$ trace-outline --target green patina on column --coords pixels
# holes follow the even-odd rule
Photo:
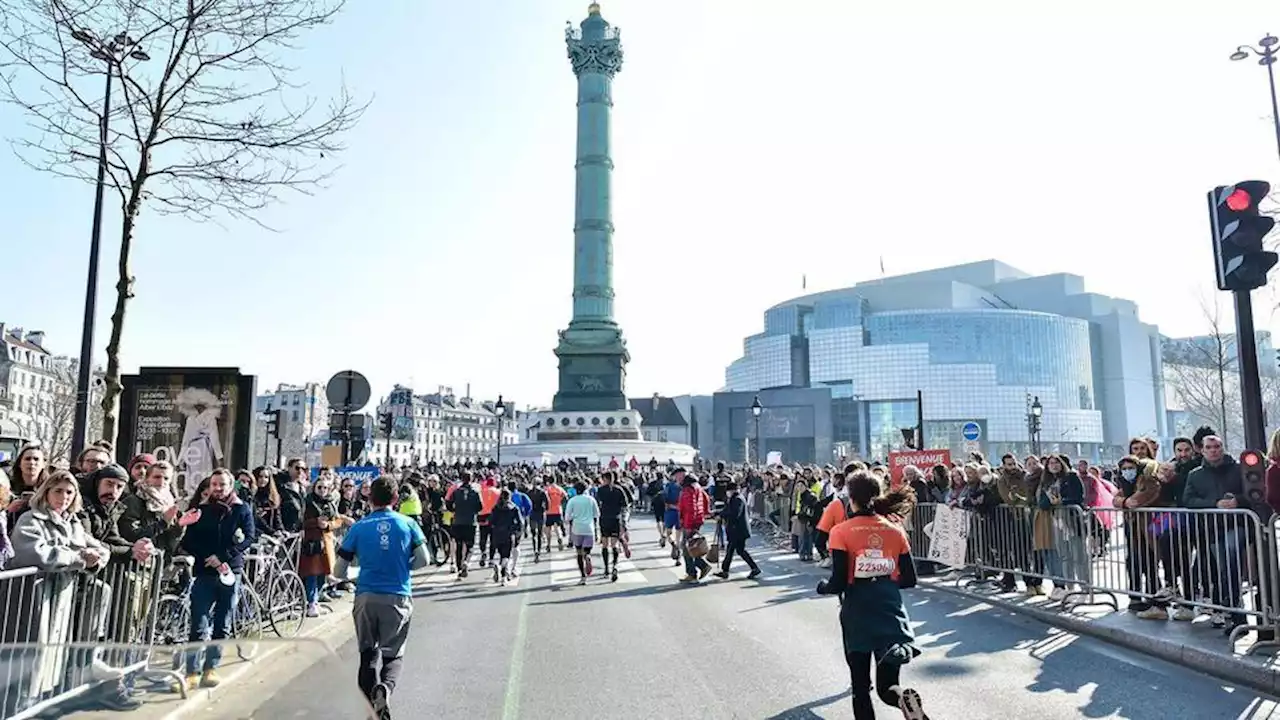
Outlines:
[[[578,81],[573,313],[569,326],[559,334],[559,343],[555,351],[559,361],[559,389],[553,401],[554,411],[626,410],[625,367],[630,358],[620,329],[613,317],[613,272],[611,194],[610,121],[613,77],[621,70],[623,54],[618,31],[602,18],[598,4],[592,4],[579,28],[569,27],[566,32],[567,53]]]

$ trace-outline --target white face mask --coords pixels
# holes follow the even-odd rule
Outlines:
[[[1136,479],[1137,474],[1137,470],[1133,468],[1126,468],[1121,471],[1122,478],[1128,481],[1132,481]]]

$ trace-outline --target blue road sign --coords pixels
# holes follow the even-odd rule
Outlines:
[[[975,441],[979,439],[981,435],[981,429],[978,423],[971,421],[965,423],[962,427],[962,435],[965,440],[971,441]]]

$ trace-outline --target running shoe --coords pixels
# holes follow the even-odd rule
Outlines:
[[[591,576],[593,573],[593,567],[591,558],[588,554],[585,559],[585,567],[587,576]]]
[[[761,576],[762,572],[759,568],[750,571],[747,577],[748,580],[755,579]]]
[[[617,582],[618,580],[618,574],[616,569],[614,569],[611,574],[610,577],[611,582]]]
[[[389,704],[389,692],[387,686],[382,683],[377,683],[373,688],[370,698],[373,710],[377,720],[390,720],[391,714]]]
[[[924,712],[921,698],[918,692],[910,688],[898,689],[899,699],[899,708],[903,714],[904,720],[928,720],[928,716]]]
[[[659,545],[660,549],[665,548],[666,544],[666,537],[660,535],[659,541]]]

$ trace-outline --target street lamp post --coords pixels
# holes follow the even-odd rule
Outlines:
[[[1267,68],[1269,86],[1273,115],[1273,122],[1277,144],[1277,152],[1280,153],[1280,105],[1277,101],[1277,94],[1273,67],[1276,61],[1280,39],[1269,34],[1260,40],[1257,47],[1246,45],[1240,45],[1230,56],[1231,61],[1238,61],[1247,59],[1252,55],[1256,55],[1260,58],[1258,64]]]
[[[136,46],[136,40],[124,33],[120,33],[105,41],[84,29],[76,29],[71,34],[72,38],[89,48],[91,57],[103,62],[106,68],[106,79],[99,133],[99,152],[84,312],[71,452],[71,457],[77,457],[87,442],[91,393],[92,361],[98,273],[105,181],[112,86],[115,73],[122,72],[121,65],[126,57],[139,61],[150,60],[148,55]]]
[[[761,403],[758,395],[755,395],[751,408],[755,426],[756,464],[759,465],[762,463],[761,452],[760,427],[760,419],[763,411],[763,407]]]
[[[1040,453],[1040,435],[1042,423],[1043,407],[1037,395],[1030,404],[1028,420],[1031,439],[1032,453],[1038,456]]]
[[[506,407],[500,394],[494,409],[495,414],[497,418],[497,433],[496,460],[500,473],[501,465],[502,429]]]

